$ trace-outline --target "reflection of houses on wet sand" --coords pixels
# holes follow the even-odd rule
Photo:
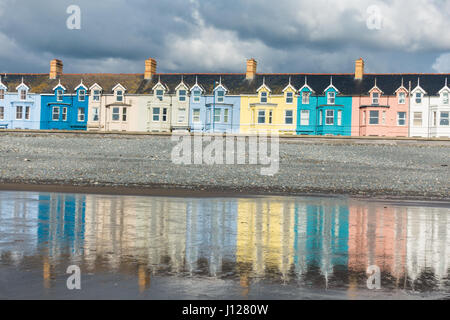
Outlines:
[[[199,273],[214,276],[222,272],[233,271],[235,263],[236,240],[237,200],[231,199],[193,199],[188,201],[187,212],[186,243],[186,269],[191,273]]]
[[[448,210],[440,208],[427,208],[411,207],[407,209],[408,224],[407,222],[406,261],[406,266],[409,277],[413,284],[413,288],[424,287],[425,289],[434,286],[438,283],[443,286],[443,279],[447,278],[449,272],[450,248],[450,216]]]
[[[272,198],[267,200],[253,199],[240,199],[239,202],[237,222],[237,243],[236,260],[239,266],[241,275],[246,277],[245,273],[250,273],[257,277],[281,274],[282,279],[287,279],[291,267],[293,262],[294,238],[294,225],[295,203],[291,200],[279,200]]]
[[[368,205],[355,202],[350,205],[349,232],[349,260],[348,264],[351,271],[365,273],[368,266],[375,265],[379,267],[382,273],[388,273],[398,281],[404,274],[404,267],[406,256],[406,231],[408,218],[405,207],[387,207],[377,204]]]

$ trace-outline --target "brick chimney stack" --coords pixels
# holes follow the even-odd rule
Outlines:
[[[247,60],[247,66],[246,75],[246,79],[251,80],[255,78],[257,69],[257,61],[253,58]]]
[[[355,63],[355,79],[361,80],[362,78],[363,80],[364,70],[364,60],[361,58],[359,58]]]
[[[155,59],[150,58],[145,61],[145,68],[144,79],[149,80],[153,79],[152,78],[156,73],[157,63]]]
[[[57,59],[53,59],[50,63],[50,71],[49,78],[51,79],[55,79],[63,74],[63,65],[62,61]]]

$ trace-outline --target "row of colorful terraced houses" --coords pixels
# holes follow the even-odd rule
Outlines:
[[[448,74],[364,74],[364,62],[361,58],[355,61],[355,72],[347,74],[257,74],[257,62],[253,59],[247,60],[247,73],[205,74],[157,74],[155,59],[145,60],[145,74],[63,74],[63,62],[57,59],[50,61],[50,74],[4,74],[0,79],[0,128],[7,129],[78,130],[99,131],[168,132],[179,130],[198,132],[255,133],[262,131],[277,132],[281,134],[318,135],[417,137],[450,137],[449,116],[450,112]]]

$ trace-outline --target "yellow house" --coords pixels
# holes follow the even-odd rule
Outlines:
[[[245,94],[241,96],[240,125],[240,132],[245,134],[263,132],[285,134],[295,134],[296,130],[297,102],[296,88],[291,84],[290,78],[287,86],[280,92],[273,92],[266,82],[266,78],[263,77],[262,83],[254,94]]]

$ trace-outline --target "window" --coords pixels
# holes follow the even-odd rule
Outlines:
[[[100,101],[100,90],[94,90],[93,93],[93,101]]]
[[[58,107],[53,107],[52,110],[52,119],[53,121],[57,121],[59,120],[59,116],[60,108]]]
[[[123,92],[122,90],[118,90],[117,92],[116,90],[116,101],[118,102],[122,102],[123,100]],[[119,120],[118,118],[117,120]]]
[[[193,112],[193,122],[197,123],[200,122],[200,109],[194,109]]]
[[[179,90],[179,101],[182,102],[186,101],[186,90]]]
[[[400,92],[398,98],[398,103],[401,104],[405,104],[406,98],[406,93],[404,92]]]
[[[125,107],[123,108],[122,109],[122,121],[125,122],[127,121],[127,108]]]
[[[217,101],[219,102],[223,102],[224,100],[224,91],[218,91],[217,94]]]
[[[379,111],[375,111],[371,110],[373,111],[369,111],[369,124],[374,125],[380,124],[379,123]]]
[[[337,125],[341,126],[342,124],[342,110],[338,110],[338,115],[337,113],[338,118],[337,121]]]
[[[449,103],[449,93],[447,92],[445,92],[441,95],[443,96],[442,101],[443,99],[443,104],[444,104],[448,105]]]
[[[267,103],[267,92],[261,92],[260,101],[262,103]]]
[[[443,126],[449,126],[449,112],[445,111],[447,112],[440,112],[440,125]]]
[[[433,113],[433,126],[436,126],[437,124],[437,113],[435,110]]]
[[[416,96],[415,100],[416,104],[421,104],[422,102],[422,94],[421,92],[417,92],[415,96]]]
[[[114,107],[112,113],[112,121],[119,121],[120,117],[120,108],[116,107]]]
[[[309,92],[303,92],[302,95],[302,104],[309,104],[310,94]]]
[[[386,122],[386,111],[383,111],[382,114],[382,124],[385,124]]]
[[[99,119],[99,114],[98,110],[99,111],[97,107],[95,108],[93,108],[93,121],[98,121]]]
[[[27,91],[25,90],[20,90],[20,99],[22,100],[26,100],[27,96]]]
[[[264,124],[265,122],[265,110],[259,110],[258,113],[258,124]]]
[[[153,121],[159,121],[160,119],[160,108],[153,108]]]
[[[221,109],[215,109],[214,112],[214,122],[220,122],[221,116]]]
[[[4,108],[2,105],[0,108],[0,120],[4,120]]]
[[[183,108],[179,108],[178,113],[178,122],[184,122],[185,120],[185,110],[187,109]]]
[[[378,105],[379,103],[379,93],[377,92],[373,92],[372,97],[372,104],[374,105]]]
[[[268,123],[271,124],[272,124],[273,112],[271,109],[269,112],[269,116]]]
[[[162,111],[163,111],[162,116],[162,121],[165,122],[167,121],[167,108],[163,108]]]
[[[334,125],[334,110],[326,110],[326,119],[325,124],[328,125]]]
[[[413,125],[416,126],[422,126],[422,112],[414,112],[413,117]]]
[[[286,110],[285,113],[285,124],[293,124],[293,110]]]
[[[78,108],[78,121],[81,122],[85,121],[85,108]]]
[[[57,101],[62,101],[63,99],[63,92],[62,90],[58,90],[56,91]]]
[[[335,96],[336,96],[335,92],[328,92],[327,96],[327,100],[328,100],[327,104],[335,104]]]
[[[224,109],[224,121],[222,122],[227,123],[229,122],[229,109]]]
[[[5,90],[4,89],[0,89],[0,100],[3,100],[4,98]]]
[[[30,118],[30,108],[28,105],[25,109],[25,120],[29,120]]]
[[[366,111],[363,111],[363,124],[366,125]]]
[[[79,90],[79,101],[85,101],[85,99],[86,91],[84,90]]]
[[[158,99],[158,100],[162,101],[163,99],[164,91],[159,89],[160,90],[156,90],[156,96]]]
[[[292,104],[293,102],[293,93],[291,92],[287,92],[286,95],[286,103],[288,104]]]
[[[397,122],[399,126],[403,126],[406,125],[406,112],[398,112],[397,115]]]
[[[62,110],[62,119],[63,121],[67,121],[67,107],[63,107]]]
[[[319,115],[319,125],[323,125],[323,110],[320,110]]]
[[[23,107],[21,106],[17,106],[16,109],[16,119],[22,119],[23,117]]]
[[[309,125],[309,121],[310,111],[308,110],[301,110],[300,121],[300,125],[308,126]]]
[[[199,90],[194,90],[194,102],[200,102],[201,91]]]

